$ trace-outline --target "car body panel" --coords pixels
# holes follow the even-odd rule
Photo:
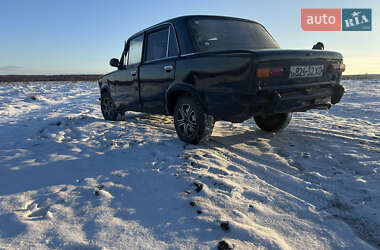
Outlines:
[[[140,94],[142,102],[142,111],[150,113],[165,113],[165,92],[169,85],[174,82],[175,78],[176,62],[176,58],[169,58],[167,59],[154,61],[149,63],[145,63],[140,66]],[[165,70],[165,67],[172,67],[172,70],[169,71]]]
[[[109,75],[107,81],[110,91],[111,96],[114,101],[116,106],[120,109],[124,109],[127,108],[132,110],[136,110],[136,111],[141,109],[140,105],[139,94],[139,83],[136,76],[132,76],[132,72],[138,71],[138,67],[134,66],[136,67],[132,67],[116,71]]]
[[[238,54],[224,53],[214,54],[205,53],[197,55],[198,54],[183,57],[177,61],[176,80],[182,82],[190,84],[197,90],[202,101],[207,108],[208,112],[219,120],[229,120],[243,111],[248,102],[252,101],[253,86],[251,83],[254,75],[252,62],[250,54]]]

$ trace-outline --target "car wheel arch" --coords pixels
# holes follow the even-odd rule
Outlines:
[[[102,88],[101,86],[101,92],[100,90],[101,95],[105,94],[106,93],[111,94],[109,87],[107,84],[103,84]]]
[[[173,115],[175,105],[177,101],[180,96],[185,95],[191,96],[197,100],[201,105],[206,112],[208,111],[205,107],[200,94],[192,85],[184,83],[172,83],[168,88],[165,94],[165,103],[166,113]]]

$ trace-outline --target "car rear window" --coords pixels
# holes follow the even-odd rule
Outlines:
[[[166,57],[167,53],[167,49],[168,39],[169,30],[167,26],[166,28],[160,30],[149,33],[148,32],[147,39],[146,52],[146,56],[145,60],[147,61],[160,59]]]
[[[279,48],[278,44],[262,25],[252,22],[241,20],[237,20],[218,18],[193,18],[188,20],[188,25],[193,38],[193,41],[197,50],[202,52],[205,51],[232,50],[249,50],[264,49]]]

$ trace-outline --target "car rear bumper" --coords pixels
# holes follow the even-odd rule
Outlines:
[[[324,82],[301,84],[296,84],[265,87],[253,94],[245,93],[234,94],[226,96],[225,93],[220,93],[220,102],[213,105],[208,105],[209,111],[217,120],[224,120],[234,122],[242,122],[256,115],[267,115],[279,113],[297,112],[301,112],[313,109],[328,109],[334,104],[338,103],[344,94],[344,87],[335,81]]]
[[[344,94],[344,90],[343,86],[334,82],[318,82],[320,83],[290,85],[286,86],[273,86],[264,88],[258,93],[258,97],[252,105],[252,114],[257,115],[293,112],[302,112],[311,109],[329,109],[334,104],[338,103]]]

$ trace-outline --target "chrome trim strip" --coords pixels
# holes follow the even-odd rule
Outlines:
[[[152,60],[146,61],[145,61],[141,64],[148,63],[164,60],[169,59],[178,58],[178,56],[173,56],[169,57],[166,57]]]
[[[193,53],[189,53],[181,55],[181,57],[189,56],[199,54],[199,52],[195,52]]]

